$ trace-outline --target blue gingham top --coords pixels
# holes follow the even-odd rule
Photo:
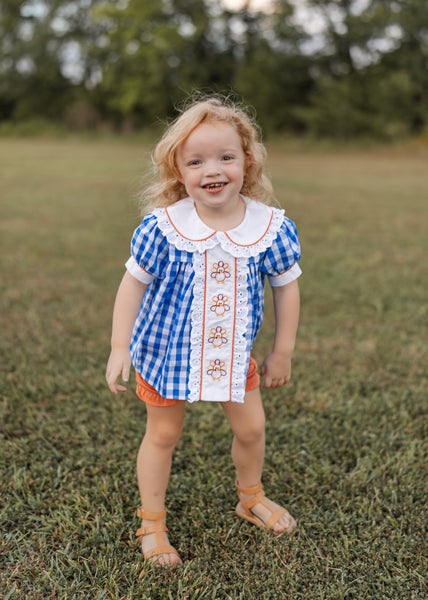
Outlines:
[[[204,253],[215,252],[216,246],[232,258],[237,257],[244,296],[247,307],[240,343],[245,352],[243,380],[244,385],[251,348],[261,325],[264,305],[264,283],[267,276],[272,286],[285,285],[298,277],[301,272],[297,262],[300,258],[300,246],[295,224],[284,216],[284,211],[245,198],[246,212],[243,222],[236,228],[227,232],[214,231],[201,221],[191,198],[186,198],[165,209],[158,209],[146,215],[133,234],[131,245],[131,257],[125,265],[131,274],[144,283],[149,284],[134,326],[130,347],[134,369],[165,398],[188,400],[192,401],[189,379],[191,356],[191,317],[194,310],[194,293],[195,271]]]

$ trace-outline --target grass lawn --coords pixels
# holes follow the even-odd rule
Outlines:
[[[394,148],[343,149],[271,144],[269,166],[279,200],[298,226],[303,249],[301,286],[302,315],[291,383],[285,388],[264,392],[267,421],[267,452],[264,481],[267,494],[286,505],[299,522],[295,535],[276,539],[235,517],[234,471],[230,457],[231,434],[219,405],[188,406],[183,436],[176,451],[168,496],[170,537],[186,564],[174,571],[144,567],[134,540],[138,499],[134,461],[145,427],[145,409],[132,390],[115,399],[104,382],[114,296],[128,256],[130,236],[139,219],[134,193],[148,158],[148,146],[114,139],[70,140],[0,140],[1,256],[1,482],[0,596],[5,600],[144,599],[337,600],[426,599],[426,408],[428,149],[412,147]],[[254,351],[260,362],[272,343],[273,323],[269,289],[264,323]]]

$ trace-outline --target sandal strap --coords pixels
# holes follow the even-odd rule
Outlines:
[[[254,486],[247,488],[240,488],[238,481],[236,481],[237,491],[243,508],[248,515],[252,514],[251,510],[256,504],[261,503],[267,506],[265,499],[265,493],[261,482]],[[242,501],[241,494],[252,495],[253,497],[245,501]]]
[[[239,483],[236,479],[236,485],[238,493],[238,494],[242,493],[248,495],[257,494],[262,491],[264,496],[262,483],[260,481],[257,485],[247,488],[240,488]]]
[[[237,480],[236,481],[236,485],[240,502],[236,508],[237,515],[260,527],[273,530],[275,525],[283,515],[288,515],[290,520],[290,524],[287,531],[291,532],[295,528],[296,524],[287,509],[280,507],[273,509],[265,495],[261,482],[255,486],[248,488],[241,488]],[[265,522],[254,513],[251,509],[258,503],[262,504],[266,508],[270,511],[270,515]],[[253,497],[245,501],[241,498],[241,494],[249,495]]]
[[[143,519],[154,521],[153,525],[146,526],[142,526],[138,529],[136,533],[136,537],[140,539],[146,535],[153,534],[157,534],[157,539],[163,546],[163,538],[162,534],[168,531],[167,527],[164,521],[167,511],[165,510],[161,512],[156,513],[145,511],[142,506],[137,509],[137,516]]]
[[[251,508],[252,508],[257,504],[259,503],[264,505],[265,506],[270,510],[269,506],[264,499],[266,497],[265,496],[264,492],[255,495],[251,498],[244,502],[241,498],[240,500],[241,504],[243,507],[247,512],[251,512]]]
[[[137,537],[141,537],[147,535],[155,533],[159,533],[168,532],[168,529],[164,523],[157,523],[157,524],[150,526],[146,527],[142,527],[137,530],[136,535]]]
[[[271,513],[271,514],[265,523],[265,528],[272,529],[279,519],[285,514],[289,514],[285,508],[280,507],[275,510],[272,510],[265,497],[265,493],[261,482],[255,486],[248,488],[241,488],[236,480],[237,491],[238,489],[238,495],[242,494],[253,495],[253,497],[246,501],[244,501],[240,498],[241,505],[248,516],[255,516],[251,510],[255,505],[259,503],[266,507]]]
[[[156,534],[156,546],[153,548],[143,553],[145,559],[150,559],[150,558],[165,554],[175,554],[180,559],[178,552],[173,546],[165,543],[163,534],[168,531],[165,523],[165,519],[167,514],[166,510],[156,513],[145,511],[142,506],[137,509],[137,516],[143,519],[154,521],[154,524],[146,527],[142,526],[136,531],[136,536],[140,542],[145,535]]]
[[[148,559],[154,556],[156,556],[164,554],[174,554],[179,557],[179,555],[177,551],[174,547],[170,545],[162,544],[154,548],[143,553],[145,559]]]
[[[152,520],[156,521],[161,520],[165,518],[167,513],[166,508],[164,511],[158,512],[149,512],[143,509],[143,507],[142,506],[137,509],[137,515],[139,518],[143,518],[148,520]]]
[[[273,529],[274,525],[278,522],[281,517],[286,514],[289,514],[287,510],[284,508],[278,508],[277,510],[273,512],[266,522],[265,525],[268,529]]]

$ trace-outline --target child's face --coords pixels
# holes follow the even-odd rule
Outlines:
[[[239,195],[243,185],[245,170],[245,157],[242,147],[241,139],[234,127],[224,123],[207,123],[198,125],[180,146],[177,151],[177,164],[180,175],[180,181],[184,184],[187,194],[194,199],[197,208],[200,215],[223,211],[225,215],[237,208],[241,203]]]

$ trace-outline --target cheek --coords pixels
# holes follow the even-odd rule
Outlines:
[[[181,184],[186,185],[186,183],[188,179],[188,174],[186,173],[183,174],[179,169],[178,167],[177,167],[174,172],[175,175],[177,179]]]
[[[180,178],[181,183],[185,186],[186,189],[193,186],[195,184],[194,179],[196,178],[192,177],[192,174],[186,173],[184,177],[180,175],[181,179]]]
[[[230,167],[229,174],[231,176],[235,179],[245,178],[246,170],[244,165],[233,165],[233,167]]]
[[[239,177],[242,181],[242,185],[244,182],[246,174],[246,170],[245,167],[241,169],[240,168]]]

